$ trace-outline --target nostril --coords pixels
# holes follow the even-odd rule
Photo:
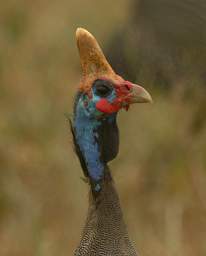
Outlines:
[[[124,85],[127,90],[130,91],[131,87],[132,89],[132,85],[129,81],[125,81]]]
[[[130,90],[129,84],[128,86],[126,83],[125,88],[128,90]]]

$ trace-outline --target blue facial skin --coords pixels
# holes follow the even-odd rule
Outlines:
[[[74,122],[75,133],[77,142],[84,157],[88,170],[90,178],[95,184],[95,189],[97,192],[101,190],[100,182],[104,174],[105,164],[101,159],[100,153],[100,149],[98,143],[98,133],[97,131],[99,127],[103,118],[107,118],[112,122],[116,117],[116,113],[110,115],[105,117],[102,112],[98,111],[95,106],[97,102],[102,98],[95,94],[95,88],[93,88],[92,93],[92,99],[89,99],[85,93],[81,95],[78,102],[76,106],[76,110]],[[116,96],[115,91],[116,90],[112,90],[111,94],[107,96],[107,101],[112,102]]]

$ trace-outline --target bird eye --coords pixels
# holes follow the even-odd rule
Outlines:
[[[97,95],[101,97],[106,97],[112,92],[113,86],[111,82],[110,81],[102,80],[99,79],[95,81],[93,85],[96,96]]]

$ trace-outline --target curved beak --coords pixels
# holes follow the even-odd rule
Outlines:
[[[130,87],[128,97],[128,102],[129,104],[136,103],[151,103],[153,102],[152,99],[151,95],[142,87],[138,85],[130,83]]]

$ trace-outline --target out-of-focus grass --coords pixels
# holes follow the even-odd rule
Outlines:
[[[113,30],[121,27],[129,14],[127,1],[121,0],[118,4],[107,1],[91,3],[80,1],[57,1],[38,1],[8,1],[1,4],[0,15],[0,82],[1,86],[0,99],[0,165],[1,169],[0,184],[0,256],[55,255],[71,255],[78,242],[86,213],[88,187],[79,179],[82,175],[79,163],[72,149],[71,136],[64,112],[72,112],[72,101],[80,76],[78,60],[74,37],[76,26],[84,26],[93,32],[105,47]],[[187,93],[177,87],[170,96],[153,92],[154,104],[133,106],[128,113],[122,112],[119,117],[119,125],[121,133],[121,144],[119,157],[111,165],[131,236],[142,255],[205,255],[206,247],[204,239],[206,235],[206,205],[205,201],[206,193],[205,171],[206,165],[206,130],[203,117],[205,108],[204,93],[197,89]]]

